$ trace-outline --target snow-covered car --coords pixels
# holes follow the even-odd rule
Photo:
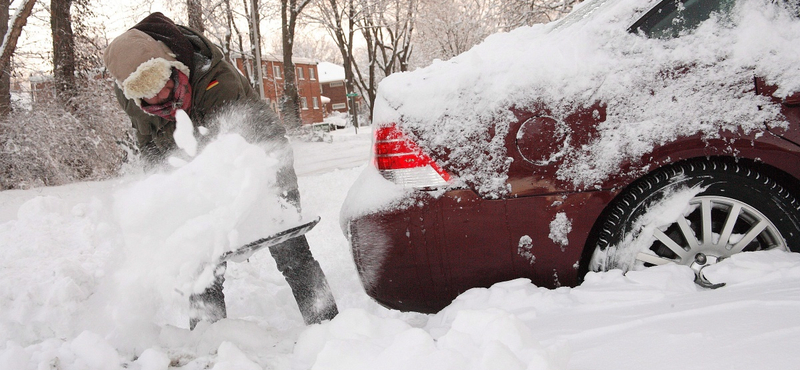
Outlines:
[[[590,271],[633,270],[670,263],[690,266],[701,286],[721,286],[705,277],[702,269],[736,253],[768,249],[800,250],[800,62],[798,5],[771,0],[601,0],[586,2],[561,21],[494,35],[464,54],[417,71],[389,76],[381,83],[374,113],[374,166],[369,166],[350,190],[340,218],[366,293],[385,306],[402,310],[437,312],[465,290],[516,278],[528,278],[536,285],[547,287],[574,286]]]

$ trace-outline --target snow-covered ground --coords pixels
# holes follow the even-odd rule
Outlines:
[[[500,283],[488,289],[471,289],[436,316],[397,312],[380,307],[363,292],[338,220],[340,208],[349,188],[369,161],[370,130],[362,129],[354,136],[352,128],[336,132],[332,143],[293,142],[305,215],[320,215],[323,221],[307,235],[314,253],[326,273],[341,312],[333,321],[305,327],[290,291],[268,253],[259,252],[246,262],[229,264],[225,285],[229,318],[211,325],[201,323],[195,331],[188,331],[186,291],[199,256],[181,246],[200,249],[209,240],[234,244],[245,237],[225,228],[251,225],[241,208],[251,200],[240,193],[248,186],[272,184],[268,172],[247,167],[248,162],[270,168],[272,160],[232,137],[226,146],[215,146],[212,160],[202,155],[175,172],[157,175],[131,175],[118,180],[0,193],[0,369],[292,369],[504,369],[795,369],[800,356],[794,347],[800,336],[800,256],[783,252],[764,252],[738,255],[705,270],[709,280],[729,283],[724,289],[704,290],[693,284],[693,273],[686,267],[670,265],[622,275],[617,271],[589,275],[583,286],[550,290],[519,280]],[[281,217],[268,212],[273,221]]]

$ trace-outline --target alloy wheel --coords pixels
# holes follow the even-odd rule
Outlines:
[[[690,202],[690,211],[664,230],[656,228],[653,234],[655,241],[648,250],[640,252],[636,255],[637,264],[646,266],[661,265],[672,262],[688,266],[694,270],[698,284],[715,288],[702,274],[704,268],[740,252],[774,249],[788,250],[785,240],[772,222],[754,207],[744,202],[723,196],[695,196]]]

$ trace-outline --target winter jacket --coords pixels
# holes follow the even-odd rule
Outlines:
[[[207,127],[213,124],[212,115],[234,103],[247,104],[251,110],[254,106],[264,113],[268,108],[245,78],[232,64],[225,60],[221,50],[202,35],[184,26],[176,25],[160,13],[153,13],[120,37],[143,32],[167,47],[174,52],[163,58],[178,60],[170,63],[187,63],[190,71],[189,79],[192,90],[191,106],[188,113],[195,126],[206,126],[212,133],[205,137],[212,137],[218,127]],[[148,161],[161,162],[176,146],[173,137],[176,122],[146,113],[140,108],[140,96],[127,97],[120,80],[129,77],[131,68],[116,67],[121,76],[117,76],[116,96],[122,107],[129,116],[136,131],[138,143],[143,155]],[[260,133],[260,140],[273,139],[285,141],[285,130],[277,118],[271,113],[258,128],[252,128]],[[111,66],[123,64],[131,57],[125,49],[131,47],[123,44],[118,52],[110,46],[105,56],[106,64],[113,73]],[[158,53],[158,47],[154,46],[150,47],[154,55]],[[141,60],[134,58],[133,64],[139,64]],[[165,79],[158,86],[163,86]]]

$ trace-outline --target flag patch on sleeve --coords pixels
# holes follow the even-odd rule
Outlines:
[[[206,92],[207,91],[211,89],[219,84],[218,80],[214,80],[210,82],[206,88]]]

